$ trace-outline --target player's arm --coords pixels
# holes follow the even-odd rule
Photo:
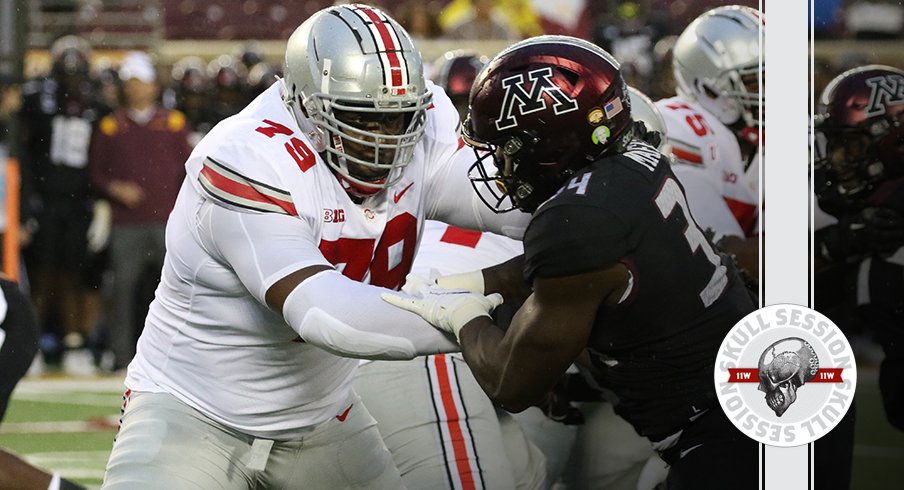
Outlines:
[[[534,281],[533,293],[519,310],[505,333],[483,316],[464,326],[460,333],[462,351],[477,380],[494,401],[510,411],[520,411],[542,399],[585,348],[599,307],[605,302],[616,303],[627,279],[627,269],[620,264],[609,268],[560,278],[539,278]]]
[[[460,341],[463,354],[477,380],[493,401],[510,411],[520,411],[541,400],[585,348],[599,307],[606,301],[616,302],[618,298],[616,293],[622,291],[627,278],[627,270],[621,263],[608,268],[559,278],[539,278],[534,281],[533,293],[516,314],[508,330],[504,332],[485,317],[480,317],[465,325],[460,332]]]
[[[522,254],[502,263],[482,270],[482,275],[484,282],[484,287],[485,293],[500,293],[507,303],[520,304],[525,301],[532,291],[529,285],[523,278],[524,264],[524,255]]]
[[[497,213],[486,206],[475,191],[468,176],[469,169],[477,158],[471,148],[464,146],[432,165],[429,172],[426,197],[426,217],[451,224],[466,229],[492,232],[501,235],[521,240],[532,215],[517,210],[505,213]]]
[[[409,359],[419,355],[458,350],[456,343],[446,334],[433,328],[417,315],[393,307],[380,300],[380,294],[390,290],[353,281],[335,270],[319,251],[307,222],[294,217],[272,213],[247,213],[225,208],[208,200],[199,213],[199,233],[202,243],[214,259],[224,262],[233,269],[246,289],[256,298],[284,317],[289,325],[305,341],[339,356],[374,359]]]

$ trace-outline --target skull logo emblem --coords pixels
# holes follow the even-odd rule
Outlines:
[[[805,340],[795,337],[789,337],[773,343],[764,351],[760,357],[758,366],[760,383],[758,389],[766,394],[765,398],[768,405],[779,418],[795,402],[797,397],[796,392],[801,386],[815,377],[819,367],[819,360],[813,347]]]

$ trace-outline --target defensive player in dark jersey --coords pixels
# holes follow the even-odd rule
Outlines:
[[[440,278],[436,287],[420,280],[407,287],[408,297],[387,294],[385,300],[419,314],[438,327],[456,335],[468,364],[489,397],[510,411],[520,411],[541,399],[574,361],[587,352],[597,381],[619,398],[615,410],[652,441],[670,467],[669,489],[757,488],[757,444],[735,429],[718,406],[712,375],[716,354],[726,333],[754,307],[730,259],[718,254],[691,216],[683,190],[664,157],[651,144],[659,137],[631,119],[628,93],[617,62],[607,52],[585,41],[561,36],[542,36],[517,43],[496,56],[478,76],[470,95],[470,118],[462,125],[465,138],[482,160],[492,161],[497,170],[492,176],[483,161],[472,167],[475,190],[495,209],[517,208],[534,214],[524,237],[525,256],[476,274]],[[488,314],[504,297],[509,302],[524,301],[506,332],[496,326]]]
[[[30,189],[28,202],[24,203],[27,213],[34,216],[32,241],[25,250],[25,259],[31,280],[32,294],[39,326],[45,328],[60,324],[60,335],[70,352],[85,363],[90,363],[83,339],[93,330],[100,299],[96,291],[100,277],[96,257],[88,251],[87,236],[93,213],[94,198],[89,182],[87,169],[89,142],[97,123],[109,110],[97,98],[96,87],[90,75],[90,46],[84,39],[69,34],[55,41],[51,48],[52,65],[50,74],[30,81],[23,85],[23,104],[20,116],[23,186]]]
[[[868,65],[847,70],[828,83],[820,98],[815,125],[817,143],[814,173],[814,186],[821,208],[838,221],[815,230],[816,265],[815,288],[816,308],[837,323],[849,337],[859,334],[873,336],[882,345],[885,356],[880,362],[879,385],[888,423],[904,431],[904,266],[900,260],[904,239],[904,70],[885,65]],[[849,488],[855,440],[856,403],[833,430],[815,444],[816,473],[833,482],[833,489]]]

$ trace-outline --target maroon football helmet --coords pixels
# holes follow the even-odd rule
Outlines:
[[[904,72],[900,69],[879,65],[868,65],[844,72],[829,83],[823,92],[815,125],[817,142],[816,148],[815,183],[821,204],[833,209],[854,203],[866,196],[881,181],[904,174]]]
[[[489,59],[472,51],[458,50],[445,52],[434,64],[434,72],[431,78],[439,86],[443,88],[461,114],[462,118],[466,117],[468,106],[468,100],[471,88],[479,72]]]
[[[478,75],[471,90],[469,116],[462,128],[465,141],[476,150],[478,161],[471,167],[470,178],[479,196],[493,211],[502,212],[517,208],[530,213],[556,192],[572,174],[614,149],[621,148],[632,124],[628,92],[617,61],[606,51],[587,41],[565,36],[538,36],[515,44],[497,55]],[[493,157],[495,172],[484,162]]]

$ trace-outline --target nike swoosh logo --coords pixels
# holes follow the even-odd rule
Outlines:
[[[336,416],[336,417],[339,421],[340,422],[344,422],[353,406],[353,404],[348,406],[345,411],[341,414]]]
[[[687,454],[696,449],[702,446],[704,444],[698,444],[687,449],[686,449],[679,452],[679,459],[684,458]]]
[[[709,411],[709,409],[699,410],[692,406],[692,409],[695,410],[695,414],[689,417],[689,421],[693,422],[694,421]]]
[[[412,182],[402,190],[394,195],[394,202],[397,203],[406,192],[413,186],[413,182]]]

